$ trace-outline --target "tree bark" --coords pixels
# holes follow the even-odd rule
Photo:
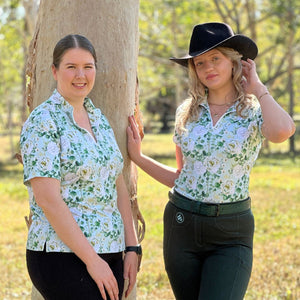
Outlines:
[[[30,39],[34,33],[35,27],[38,8],[38,5],[37,0],[22,0],[22,4],[24,8],[25,12],[24,19],[23,17],[24,22],[24,26],[22,36],[22,47],[24,55],[24,61],[27,61],[28,55],[28,46]],[[26,93],[25,95],[26,87],[26,80],[27,82],[26,73],[26,65],[24,64],[22,83],[23,91],[24,91],[23,96],[23,101],[21,111],[21,118],[22,124],[25,122],[28,115],[28,109],[26,105]]]
[[[295,54],[294,56],[295,51],[293,48],[295,38],[296,24],[295,25],[296,21],[295,22],[296,17],[293,11],[292,6],[291,0],[289,0],[288,20],[290,21],[289,31],[288,44],[288,58],[287,56],[288,64],[288,78],[287,89],[289,93],[289,113],[292,118],[294,117],[294,105],[295,99],[294,101],[295,96],[294,85],[294,76]],[[292,153],[292,154],[294,158],[296,154],[295,143],[295,135],[294,135],[290,137],[289,142],[289,152]]]
[[[95,86],[90,96],[95,105],[101,109],[108,119],[114,131],[119,146],[124,158],[124,167],[123,174],[130,194],[133,214],[136,227],[139,234],[140,242],[143,237],[145,228],[145,224],[138,207],[136,193],[137,172],[135,167],[128,158],[126,146],[126,128],[128,124],[127,117],[135,112],[138,116],[137,69],[138,43],[138,22],[139,0],[83,0],[79,1],[67,0],[41,0],[35,32],[29,48],[29,56],[27,66],[27,75],[31,79],[26,91],[27,103],[31,110],[49,97],[56,86],[51,74],[52,52],[57,41],[68,34],[80,34],[86,36],[93,44],[97,52],[98,68]],[[33,287],[32,299],[37,300],[42,298],[38,292]],[[134,290],[129,299],[136,299],[136,290]]]

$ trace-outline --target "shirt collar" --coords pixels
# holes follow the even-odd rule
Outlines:
[[[53,102],[54,103],[62,106],[62,109],[66,111],[67,112],[73,113],[73,107],[69,102],[65,100],[63,96],[55,89],[51,97],[51,98]],[[94,111],[95,107],[90,98],[86,97],[84,100],[84,105],[88,113],[92,113]]]

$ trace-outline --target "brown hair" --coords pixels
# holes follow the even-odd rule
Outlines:
[[[91,42],[85,37],[81,35],[75,34],[70,34],[58,41],[54,49],[53,54],[53,65],[58,69],[63,56],[67,50],[75,48],[80,48],[89,52],[90,52],[94,59],[95,65],[96,67],[97,60],[96,53],[94,48]]]

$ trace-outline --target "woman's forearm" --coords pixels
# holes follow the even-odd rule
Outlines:
[[[181,170],[173,168],[160,163],[149,157],[143,154],[141,150],[141,138],[139,134],[138,126],[133,116],[131,116],[127,119],[129,119],[130,126],[127,127],[127,133],[128,141],[127,139],[128,152],[130,157],[132,161],[148,174],[156,180],[165,185],[169,187],[173,187],[175,179],[177,179]]]
[[[170,167],[158,162],[155,160],[143,154],[142,153],[138,160],[134,162],[145,172],[156,180],[165,185],[171,188],[174,186],[174,182],[178,177],[180,172],[178,169]]]
[[[284,141],[294,134],[295,130],[295,125],[292,119],[289,115],[273,98],[269,93],[265,86],[261,85],[258,89],[255,94],[259,101],[261,106],[262,114],[264,122],[263,124],[262,131],[265,137],[272,142],[279,143]]]
[[[242,60],[241,62],[243,66],[243,73],[244,79],[242,83],[244,87],[246,93],[250,94],[254,94],[259,101],[262,113],[263,121],[262,128],[262,132],[263,136],[272,142],[279,143],[284,141],[294,134],[295,130],[295,125],[292,119],[286,111],[276,102],[268,91],[266,86],[262,83],[256,71],[256,65],[254,61],[250,59]]]

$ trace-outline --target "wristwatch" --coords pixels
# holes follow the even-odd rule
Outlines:
[[[142,249],[141,245],[136,245],[138,246],[128,246],[126,247],[124,252],[126,253],[129,252],[134,252],[138,254],[136,255],[142,255]]]

